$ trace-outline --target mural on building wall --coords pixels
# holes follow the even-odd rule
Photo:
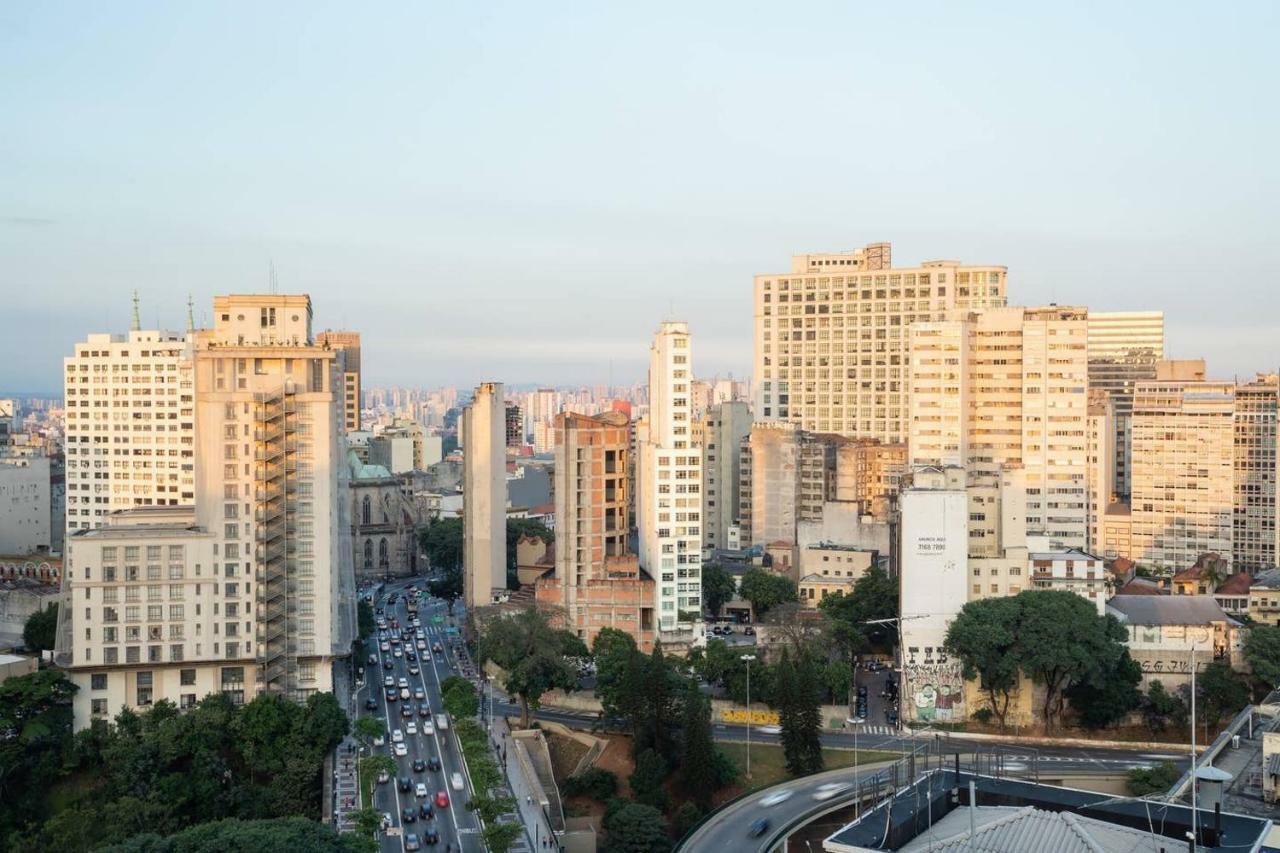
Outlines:
[[[908,664],[904,673],[908,703],[906,711],[910,719],[923,722],[961,721],[965,719],[964,684],[959,663],[936,663]]]

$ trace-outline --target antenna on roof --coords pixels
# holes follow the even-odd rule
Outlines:
[[[132,304],[133,302],[131,325],[131,331],[140,331],[139,297],[138,291],[136,288],[133,292]]]
[[[187,309],[187,330],[190,334],[194,330],[193,298],[189,292],[188,296]]]
[[[278,280],[273,258],[269,260],[269,293],[273,295],[278,294]]]

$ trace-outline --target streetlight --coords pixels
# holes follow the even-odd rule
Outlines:
[[[746,713],[747,734],[746,745],[746,775],[747,781],[751,779],[750,763],[751,727],[750,686],[750,662],[756,659],[756,655],[744,654],[739,657],[746,663],[746,704],[747,708]]]

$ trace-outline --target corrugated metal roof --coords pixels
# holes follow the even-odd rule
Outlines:
[[[1167,596],[1125,595],[1113,597],[1107,604],[1107,610],[1125,623],[1139,625],[1204,625],[1215,622],[1234,622],[1221,608],[1217,601],[1211,596],[1171,595]]]
[[[924,833],[902,848],[899,853],[1070,853],[1158,853],[1161,846],[1172,847],[1168,838],[1153,839],[1150,833],[1064,812],[1043,811],[1032,807],[979,807],[974,814],[975,831],[970,838],[968,809],[955,810],[929,832]]]
[[[1273,776],[1280,775],[1280,753],[1277,753],[1270,756],[1267,762],[1267,774]]]

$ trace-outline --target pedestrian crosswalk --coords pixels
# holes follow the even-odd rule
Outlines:
[[[870,725],[860,724],[848,726],[852,730],[856,730],[859,735],[872,735],[895,736],[899,734],[898,728],[886,725]]]

